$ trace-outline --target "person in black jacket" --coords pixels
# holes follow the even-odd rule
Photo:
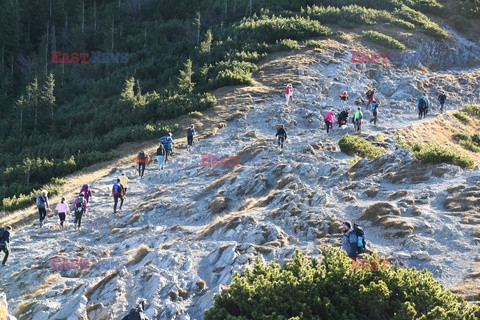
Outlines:
[[[3,265],[5,265],[9,255],[10,247],[10,232],[13,228],[11,226],[7,226],[3,228],[0,228],[0,253],[2,250],[5,254],[2,264]]]
[[[438,100],[440,103],[440,112],[443,113],[444,111],[444,106],[446,98],[447,98],[444,91],[443,90],[439,96],[438,95]]]
[[[338,126],[341,127],[342,125],[346,125],[348,121],[349,113],[351,110],[350,108],[346,108],[348,109],[344,110],[339,114],[338,119]]]
[[[284,127],[284,125],[280,125],[280,128],[277,130],[276,137],[278,137],[278,145],[282,150],[283,148],[283,143],[287,137],[287,135],[286,131]]]

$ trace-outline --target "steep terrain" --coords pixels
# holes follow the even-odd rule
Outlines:
[[[29,226],[15,233],[10,261],[2,270],[2,289],[7,295],[10,309],[20,319],[119,319],[141,298],[147,301],[147,314],[155,319],[202,319],[204,310],[212,305],[213,296],[229,283],[233,274],[247,267],[255,257],[282,262],[290,258],[296,247],[314,258],[324,244],[339,246],[341,220],[359,221],[365,227],[371,249],[406,265],[429,269],[447,287],[457,289],[474,302],[479,300],[474,278],[480,238],[477,200],[480,184],[478,169],[469,171],[447,164],[424,166],[415,162],[411,154],[394,141],[401,129],[411,130],[413,124],[427,125],[437,117],[436,111],[419,121],[413,106],[419,95],[427,90],[433,102],[439,89],[447,91],[449,111],[468,102],[479,102],[479,69],[449,68],[434,73],[424,69],[404,69],[387,65],[351,64],[350,50],[362,50],[361,44],[347,36],[343,39],[323,41],[323,51],[308,50],[277,56],[264,62],[255,76],[257,84],[249,90],[251,97],[239,102],[243,111],[232,113],[228,122],[219,122],[189,153],[180,147],[162,172],[150,165],[143,180],[137,177],[133,166],[120,167],[90,185],[95,195],[81,231],[59,230],[53,217],[41,228]],[[364,103],[363,95],[370,84],[378,89],[381,106],[378,127],[365,123],[362,136],[385,148],[386,154],[375,159],[358,161],[339,151],[338,140],[346,133],[352,133],[351,123],[345,131],[336,129],[327,136],[322,119],[331,100],[335,109],[339,109],[338,95],[344,90],[349,91],[351,107]],[[112,214],[111,184],[122,172],[131,178],[126,204],[119,214]],[[52,270],[52,257],[95,261],[106,259],[109,263],[90,265],[88,269]],[[202,154],[239,156],[239,166],[202,166]],[[279,152],[274,142],[275,127],[281,123],[287,127],[288,138],[283,152]],[[284,107],[283,87],[287,82],[293,82],[294,102]],[[452,44],[463,48],[462,41]],[[366,121],[371,116],[364,110]]]

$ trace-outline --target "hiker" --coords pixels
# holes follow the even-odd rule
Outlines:
[[[187,131],[187,151],[188,149],[189,151],[193,144],[195,133],[194,125],[192,124],[190,128]],[[158,157],[158,154],[157,155]]]
[[[56,208],[54,209],[56,210],[60,220],[60,225],[63,230],[65,219],[66,221],[66,215],[70,213],[69,207],[67,203],[65,203],[65,199],[66,198],[62,197],[61,202],[57,204]]]
[[[173,144],[172,133],[167,134],[169,135],[160,138],[159,140],[163,145],[166,151],[165,156],[165,163],[166,163],[168,159],[168,155],[173,151]]]
[[[83,193],[86,201],[87,201],[88,204],[90,198],[92,197],[92,193],[90,188],[88,184],[84,184],[82,187],[82,188],[79,193]]]
[[[374,89],[369,90],[366,92],[366,96],[368,101],[366,105],[366,108],[368,108],[370,104],[371,104],[374,99],[374,95],[376,90],[376,88],[372,88]]]
[[[419,114],[419,119],[425,118],[427,113],[427,106],[428,106],[427,102],[424,97],[423,95],[421,98],[420,97],[417,103],[417,106]]]
[[[333,124],[335,121],[334,115],[334,111],[333,109],[328,112],[327,113],[324,119],[324,121],[326,125],[327,132],[328,134],[330,129],[331,130],[333,131]]]
[[[349,113],[351,110],[350,108],[346,108],[348,109],[344,110],[339,114],[338,119],[338,124],[339,128],[343,126],[344,125],[346,125],[348,121]]]
[[[352,119],[352,121],[354,125],[354,131],[360,133],[361,133],[361,123],[363,118],[363,114],[361,110],[361,107],[358,107]]]
[[[137,155],[136,159],[136,163],[138,163],[138,171],[141,178],[143,178],[146,164],[148,163],[150,159],[148,154],[143,150],[141,150]]]
[[[43,222],[45,219],[47,215],[47,208],[50,212],[51,210],[48,201],[48,191],[46,190],[42,190],[41,194],[37,196],[36,200],[36,204],[38,209],[39,215],[40,225],[40,229],[43,225]]]
[[[426,103],[426,107],[425,114],[427,114],[430,110],[431,104],[427,94],[425,93],[424,92],[423,98],[425,99]]]
[[[120,183],[122,184],[124,192],[124,196],[127,192],[128,184],[129,180],[127,176],[126,177],[125,173],[122,173],[120,177]]]
[[[347,101],[349,98],[348,93],[347,95],[347,91],[345,91],[340,95],[341,103],[342,101],[342,106],[343,110],[341,111],[345,110],[346,104],[347,106]]]
[[[357,236],[352,228],[352,225],[350,221],[345,221],[342,225],[343,235],[341,240],[342,242],[342,249],[345,250],[350,258],[355,258],[357,255],[357,244],[358,240]]]
[[[84,213],[86,212],[87,208],[87,202],[85,198],[83,193],[80,193],[78,197],[74,200],[73,206],[75,214],[74,225],[75,223],[75,229],[80,229],[81,225],[81,220]]]
[[[114,197],[114,213],[117,213],[117,204],[119,199],[121,200],[119,208],[119,210],[121,210],[123,203],[124,188],[120,181],[120,179],[117,179],[112,188],[112,194]]]
[[[166,152],[165,148],[163,144],[160,144],[158,148],[156,153],[157,157],[158,170],[163,170],[164,168],[165,160],[165,156]]]
[[[293,93],[292,84],[288,84],[285,90],[286,103],[287,107],[291,98],[293,101]]]
[[[444,111],[444,106],[446,98],[447,98],[444,91],[442,91],[438,97],[437,99],[440,103],[440,113],[443,113]]]
[[[13,227],[9,226],[4,226],[6,227],[0,228],[0,252],[4,251],[5,255],[2,264],[3,267],[5,265],[9,255],[10,247],[10,233]]]
[[[286,131],[284,127],[284,125],[280,125],[280,126],[277,131],[276,136],[277,138],[278,136],[278,145],[282,150],[283,148],[283,144],[287,137],[287,135]]]
[[[370,111],[372,111],[373,118],[368,122],[372,123],[373,122],[375,126],[377,124],[378,114],[378,102],[374,100],[373,100],[371,104],[370,105]]]

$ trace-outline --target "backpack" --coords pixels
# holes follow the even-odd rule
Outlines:
[[[367,98],[370,99],[373,94],[374,93],[370,90],[369,89],[366,93]]]
[[[193,136],[193,129],[191,128],[190,127],[187,131],[187,136]]]
[[[424,98],[423,97],[421,98],[420,99],[418,103],[418,107],[420,108],[424,108],[428,105],[427,104]]]
[[[75,210],[76,212],[80,212],[83,211],[84,203],[84,198],[82,197],[81,197],[77,198],[77,200]]]
[[[358,239],[357,244],[357,254],[365,253],[366,251],[366,243],[364,230],[356,223],[354,223],[354,226],[353,230]]]
[[[115,183],[113,187],[113,192],[115,193],[119,193],[121,192],[121,188],[119,183]]]
[[[143,151],[139,153],[139,158],[141,159],[145,159],[146,157],[146,155]]]
[[[38,195],[35,200],[35,205],[36,203],[37,207],[44,203],[45,202],[43,198],[43,196],[39,195]]]
[[[377,106],[377,105],[372,103],[369,107],[370,111],[375,111]]]
[[[4,242],[6,239],[6,229],[4,228],[0,228],[0,242]]]
[[[159,140],[160,143],[165,144],[166,144],[166,137],[164,136],[165,137],[161,137]]]

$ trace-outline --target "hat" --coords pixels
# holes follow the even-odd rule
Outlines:
[[[347,226],[348,226],[348,227],[350,230],[352,225],[350,221],[344,221],[343,224]]]
[[[168,133],[168,137],[169,135],[171,138],[172,134],[173,133]]]

